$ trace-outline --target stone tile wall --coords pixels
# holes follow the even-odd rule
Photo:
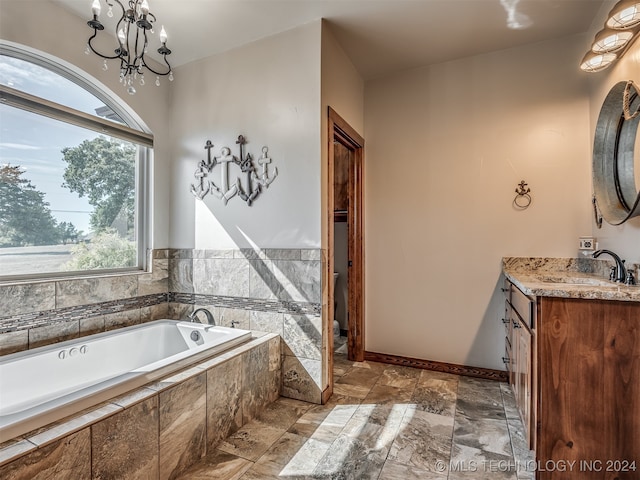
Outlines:
[[[218,324],[279,334],[284,339],[282,395],[321,404],[322,382],[321,255],[320,249],[210,250],[173,249],[152,251],[152,273],[89,277],[0,285],[0,355],[7,354],[112,329],[163,318],[184,319],[197,307],[207,307],[212,311]]]
[[[275,335],[266,334],[236,348],[155,383],[148,385],[77,416],[0,445],[0,478],[8,480],[59,479],[77,480],[95,478],[174,478],[215,448],[225,438],[254,418],[278,397],[281,380],[281,339]]]
[[[167,250],[155,250],[152,254],[152,268],[150,273],[131,273],[119,275],[106,275],[42,281],[24,282],[0,285],[0,355],[3,355],[83,336],[152,320],[168,317],[169,258]]]
[[[205,307],[211,310],[218,324],[256,330],[279,334],[283,340],[283,382],[281,395],[315,403],[321,403],[322,381],[321,261],[320,249],[238,249],[234,250],[169,250],[169,318],[184,319],[196,308]]]

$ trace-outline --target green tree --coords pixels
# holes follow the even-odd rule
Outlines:
[[[72,247],[72,259],[64,265],[64,269],[70,271],[114,268],[131,267],[136,265],[136,243],[123,238],[113,229],[106,229],[94,236],[90,243],[81,243]]]
[[[81,232],[78,232],[75,226],[70,222],[62,221],[64,222],[59,223],[57,227],[60,241],[65,245],[69,242],[77,242]]]
[[[76,147],[70,147],[62,149],[63,159],[67,164],[63,177],[65,182],[64,186],[77,193],[81,196],[86,196],[89,202],[94,208],[90,220],[91,227],[97,232],[112,227],[118,218],[123,218],[126,222],[129,232],[133,232],[134,220],[135,192],[135,168],[136,148],[132,144],[101,136],[91,140],[86,140]]]
[[[0,246],[8,247],[57,244],[59,237],[56,222],[49,208],[49,203],[44,200],[44,193],[37,190],[28,179],[23,178],[24,171],[20,166],[4,165],[0,167]]]

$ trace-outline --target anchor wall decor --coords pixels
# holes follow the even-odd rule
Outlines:
[[[226,147],[221,148],[219,157],[212,156],[212,150],[214,146],[208,139],[204,147],[207,152],[207,159],[200,161],[194,175],[197,180],[196,184],[191,184],[191,193],[201,200],[209,193],[222,200],[225,206],[231,198],[237,195],[250,206],[257,197],[274,181],[278,174],[277,166],[270,173],[269,164],[273,161],[268,155],[268,146],[262,147],[262,155],[257,161],[262,170],[259,176],[250,153],[245,155],[244,147],[247,142],[243,135],[239,135],[236,143],[239,147],[239,157],[232,155],[230,148]],[[245,175],[244,184],[240,177],[236,177],[236,181],[229,184],[230,169],[234,165],[238,166]],[[214,168],[220,166],[220,179],[218,185],[214,182]]]

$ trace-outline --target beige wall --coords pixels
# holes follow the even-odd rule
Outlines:
[[[324,253],[328,252],[329,245],[334,245],[334,222],[328,208],[329,200],[328,187],[333,185],[333,178],[329,179],[328,162],[328,107],[330,107],[364,138],[364,82],[361,76],[334,36],[329,25],[323,19],[322,24],[321,53],[321,109],[320,113],[321,125],[321,219],[321,245]],[[332,329],[333,319],[328,316],[329,291],[333,283],[334,259],[323,254],[322,279],[322,312],[323,332],[325,332],[323,372],[323,384],[328,385],[330,374],[327,367],[328,341],[332,341]],[[342,279],[344,285],[345,275]]]
[[[502,370],[503,331],[499,318],[503,307],[499,287],[502,256],[576,256],[578,236],[590,233],[590,183],[589,106],[586,79],[576,66],[584,41],[580,36],[507,50],[413,70],[365,84],[366,164],[366,350]],[[512,206],[516,185],[523,179],[530,185],[533,202],[529,209],[520,212]]]
[[[232,248],[318,248],[320,244],[320,119],[318,112],[320,101],[320,21],[311,23],[178,68],[172,92],[171,133],[174,145],[174,161],[172,173],[171,243],[174,248],[223,249]],[[238,151],[235,142],[240,133],[248,139],[246,151],[258,160],[263,145],[268,146],[273,168],[277,166],[279,175],[250,207],[236,195],[225,206],[221,200],[208,194],[201,202],[190,193],[190,184],[195,182],[194,173],[199,161],[206,158],[204,147],[206,141],[211,140],[215,145],[213,155],[219,156],[221,147],[228,146],[237,157]],[[219,185],[220,168],[216,168],[214,182]],[[230,174],[229,182],[235,181],[235,176]]]
[[[636,41],[621,59],[608,69],[602,72],[588,75],[590,91],[590,149],[593,145],[595,127],[603,101],[611,88],[620,81],[634,80],[636,84],[640,84],[640,42]],[[600,248],[607,248],[617,253],[629,263],[640,263],[640,217],[636,217],[620,226],[612,226],[603,221],[603,229],[598,229],[592,220],[593,235],[597,238]],[[590,31],[585,37],[583,44],[583,54],[589,49],[595,34],[603,27],[607,14],[616,2],[608,1],[603,6]],[[640,165],[637,159],[635,165]],[[636,189],[640,189],[639,184]]]
[[[640,83],[640,42],[613,68],[595,75],[582,74],[576,66],[615,0],[606,3],[588,35],[541,43],[409,71],[365,83],[324,22],[318,21],[176,69],[176,82],[155,87],[150,82],[134,96],[123,94],[114,67],[103,73],[100,58],[85,55],[83,47],[90,32],[86,24],[48,0],[0,2],[1,38],[46,52],[79,67],[115,93],[137,113],[155,135],[153,242],[155,247],[223,249],[251,246],[285,248],[327,248],[326,215],[327,108],[329,104],[366,139],[365,167],[366,215],[366,350],[493,368],[502,368],[501,296],[497,287],[502,256],[576,256],[577,236],[594,234],[602,246],[618,252],[629,261],[640,262],[640,219],[598,230],[593,223],[591,208],[591,154],[594,127],[602,100],[613,83],[631,78]],[[210,196],[200,203],[188,192],[198,161],[204,157],[204,141],[231,146],[240,132],[249,138],[247,150],[257,157],[265,143],[281,175],[251,208],[235,197],[226,207]],[[529,210],[517,211],[511,206],[517,183],[525,179],[532,190],[533,202]],[[57,22],[42,24],[42,18],[55,18]]]
[[[322,51],[321,55],[322,67],[322,97],[323,139],[326,138],[327,131],[326,126],[327,106],[330,106],[360,134],[364,136],[364,82],[362,77],[337,41],[328,23],[322,20]],[[323,147],[326,147],[326,142],[323,142]]]
[[[327,181],[328,149],[328,107],[332,108],[353,128],[364,137],[364,83],[363,79],[337,41],[326,21],[322,20],[321,60],[321,147],[322,169],[322,226],[328,225],[326,217],[327,211],[327,192],[326,187],[331,183]],[[329,241],[328,232],[323,232],[323,248],[327,248]]]
[[[128,95],[119,82],[117,63],[112,60],[109,64],[110,68],[106,71],[102,70],[102,59],[94,55],[84,55],[85,45],[92,32],[85,22],[49,0],[33,0],[29,1],[8,1],[0,2],[0,37],[5,40],[27,46],[60,59],[83,71],[105,90],[111,89],[112,96],[119,97],[120,102],[129,106],[142,120],[155,136],[153,179],[152,183],[154,208],[153,217],[153,248],[168,248],[169,219],[166,214],[169,203],[169,144],[168,140],[169,122],[169,82],[163,78],[161,86],[157,87],[150,81],[133,96]]]

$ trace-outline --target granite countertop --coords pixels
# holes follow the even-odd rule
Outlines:
[[[613,263],[606,260],[598,260],[590,258],[554,258],[532,257],[504,257],[503,262],[503,274],[524,293],[528,295],[537,296],[610,300],[640,302],[640,285],[630,286],[608,281],[609,268]],[[634,267],[637,273],[639,265],[628,265],[629,269]]]

